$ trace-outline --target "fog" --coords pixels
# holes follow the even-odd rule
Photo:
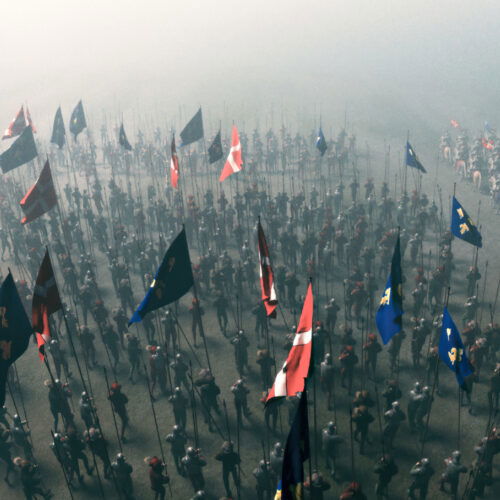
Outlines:
[[[123,118],[131,132],[151,120],[165,129],[174,123],[177,128],[202,104],[209,135],[220,123],[235,121],[242,127],[298,126],[303,129],[316,125],[321,115],[326,134],[335,133],[347,117],[351,130],[387,138],[405,137],[407,128],[423,140],[443,131],[452,117],[476,131],[486,119],[495,125],[500,102],[497,86],[499,75],[499,35],[500,3],[493,1],[388,1],[343,1],[254,0],[244,4],[236,1],[106,0],[79,2],[56,0],[15,2],[3,0],[0,21],[1,62],[0,97],[0,127],[6,126],[22,103],[27,103],[41,135],[49,134],[56,106],[62,105],[65,122],[78,99],[82,98],[92,127],[99,127],[104,120],[111,125]]]

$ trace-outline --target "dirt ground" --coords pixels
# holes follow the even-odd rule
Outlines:
[[[70,498],[59,466],[48,445],[51,440],[50,429],[52,422],[44,381],[48,376],[34,346],[30,345],[28,352],[17,362],[23,397],[35,447],[34,452],[44,479],[44,484],[52,489],[57,500]],[[252,472],[262,457],[262,443],[284,442],[287,434],[287,413],[283,411],[281,417],[282,430],[275,435],[267,435],[260,398],[261,394],[256,361],[257,342],[254,333],[254,319],[249,310],[259,297],[256,286],[242,301],[243,326],[251,343],[249,351],[251,372],[246,379],[251,390],[249,401],[254,413],[240,435],[240,450],[242,461],[242,483],[241,498],[245,500],[255,498],[255,483]],[[127,381],[128,365],[124,353],[118,369],[118,377],[128,398],[131,428],[123,452],[134,468],[133,479],[137,499],[153,498],[143,457],[160,454],[144,375],[133,385]],[[425,446],[424,455],[429,457],[436,471],[430,487],[429,498],[446,498],[438,489],[437,480],[443,468],[443,461],[457,446],[457,388],[453,374],[441,366],[441,391],[434,404],[430,420],[429,439]],[[480,291],[486,279],[486,303],[493,302],[500,271],[500,260],[497,253],[500,246],[499,220],[485,196],[473,192],[470,185],[458,184],[457,196],[475,219],[478,201],[482,200],[480,219],[484,247],[479,253],[479,267],[483,277],[480,282]],[[235,411],[229,387],[239,378],[234,363],[233,348],[219,331],[214,309],[208,306],[208,297],[201,297],[207,306],[204,323],[213,370],[228,407],[232,439],[236,440]],[[476,416],[470,416],[466,408],[462,408],[460,441],[464,464],[469,466],[474,457],[473,447],[485,433],[488,416],[486,375],[488,367],[473,395]],[[352,478],[349,436],[349,403],[351,398],[336,380],[336,415],[339,433],[346,439],[339,462],[339,479],[335,481],[328,477],[320,451],[319,468],[332,486],[324,498],[337,499],[344,484]],[[405,421],[399,431],[394,455],[400,471],[390,486],[390,499],[404,499],[409,482],[409,469],[420,457],[421,444],[416,436],[411,434]],[[190,482],[176,473],[165,438],[174,423],[171,406],[165,397],[158,397],[155,407],[171,482],[167,497],[182,500],[191,498],[193,493]],[[445,222],[449,216],[449,200],[453,190],[454,175],[449,167],[436,163],[437,148],[419,151],[429,173],[423,177],[423,188],[431,200],[437,195],[436,185],[441,186]],[[213,459],[223,441],[219,435],[209,433],[201,418],[198,404],[198,424],[200,431],[200,446],[209,464],[205,467],[206,489],[215,498],[223,497],[220,463]],[[459,325],[465,294],[465,275],[472,258],[472,246],[456,240],[453,245],[456,268],[454,272],[450,310]],[[381,454],[378,425],[375,421],[371,427],[372,441],[365,456],[360,456],[355,442],[355,475],[362,483],[368,498],[375,498],[374,489],[376,477],[372,471],[374,462]],[[112,457],[119,451],[102,371],[96,368],[90,375],[95,401]],[[418,370],[412,369],[409,337],[403,345],[400,363],[400,384],[403,390],[402,407],[406,410],[407,394],[415,380],[425,381],[425,366]],[[371,148],[370,166],[365,159],[359,159],[360,185],[364,184],[367,174],[374,177],[378,194],[384,173],[384,159],[381,145],[374,144]],[[96,250],[99,270],[99,286],[109,310],[116,302],[106,257]],[[281,365],[287,355],[282,346],[287,329],[280,314],[270,330],[275,343],[277,366]],[[74,498],[89,499],[101,496],[95,473],[93,478],[86,477],[84,486],[74,490]],[[318,431],[335,416],[328,410],[325,397],[317,390]],[[17,481],[12,489],[0,481],[0,499],[18,500],[24,497]],[[181,302],[179,320],[190,339],[191,319],[186,307],[191,298],[189,293]],[[387,352],[381,352],[378,372],[378,389],[382,392],[383,382],[389,374]],[[342,279],[346,277],[343,271],[330,277],[329,287],[333,288],[335,297],[342,303]],[[70,364],[75,377],[71,380],[74,407],[76,414],[81,388],[73,359]],[[113,485],[103,479],[105,498],[118,498]],[[326,300],[322,285],[315,289],[315,298],[319,303],[321,313]],[[436,249],[435,236],[429,230],[423,252]],[[133,289],[138,304],[142,298],[142,284],[135,278]],[[341,348],[338,334],[333,336],[333,352],[335,361]],[[485,498],[500,498],[500,487],[496,482]],[[389,176],[392,191],[396,173],[403,171],[394,162]],[[101,343],[96,339],[99,349],[98,360],[103,366],[107,360]],[[286,307],[283,311],[288,325],[294,324],[292,314]],[[297,293],[305,292],[306,279],[305,271],[298,276],[304,281]],[[278,187],[282,183],[281,173],[272,177],[273,184]],[[16,275],[14,262],[3,262],[1,267],[4,274],[9,264]],[[409,282],[413,280],[414,270],[404,266]],[[224,418],[216,417],[217,423],[225,433]],[[359,352],[362,331],[355,329]],[[14,408],[11,399],[7,397],[6,405],[13,414]],[[409,172],[408,187],[413,188],[413,172]],[[193,425],[189,416],[188,431],[191,441]],[[204,351],[199,347],[196,354],[204,361]],[[374,382],[367,382],[367,388],[374,394]],[[146,344],[143,328],[139,326],[137,330]],[[355,387],[359,386],[361,378],[358,368]],[[197,260],[197,253],[191,244],[192,259]],[[488,311],[486,307],[483,316],[483,327],[488,317]],[[378,279],[379,289],[384,285],[385,277]],[[236,329],[230,313],[230,329]],[[237,260],[235,246],[229,250]],[[342,308],[338,324],[344,323]],[[16,401],[20,406],[20,394],[15,393]],[[314,439],[311,427],[311,437],[314,458]],[[305,190],[309,192],[312,184],[306,183]],[[495,465],[494,476],[498,477],[499,469]],[[190,354],[184,341],[183,352]],[[0,474],[4,473],[4,465],[0,463]],[[351,197],[346,189],[347,202]]]

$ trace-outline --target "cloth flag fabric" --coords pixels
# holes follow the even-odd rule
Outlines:
[[[376,321],[377,327],[385,346],[393,336],[401,330],[402,326],[403,303],[402,296],[402,275],[401,262],[400,239],[398,234],[392,260],[390,273],[376,315]]]
[[[261,290],[262,298],[266,311],[267,317],[275,318],[277,305],[278,304],[274,284],[274,278],[273,271],[271,266],[269,249],[267,243],[263,229],[259,220],[258,225],[258,243],[259,265]]]
[[[181,147],[188,145],[199,140],[204,137],[203,122],[202,111],[201,106],[196,113],[183,129],[180,134],[181,140]]]
[[[7,150],[0,155],[0,163],[3,173],[8,172],[34,159],[38,155],[32,129],[30,126],[26,126],[23,132]]]
[[[465,210],[455,197],[453,197],[452,206],[451,231],[454,236],[480,248],[482,247],[482,238],[481,234]]]
[[[237,128],[234,124],[232,130],[232,135],[231,148],[225,164],[221,173],[219,181],[222,182],[229,176],[242,170],[242,165],[243,163],[242,158],[241,145]]]
[[[179,172],[179,163],[178,156],[176,150],[175,137],[172,137],[171,147],[171,151],[170,172],[171,184],[173,188],[178,188]]]
[[[17,360],[27,349],[33,330],[25,311],[20,298],[10,271],[0,287],[0,408],[5,404],[5,389],[8,370],[11,364]]]
[[[194,281],[185,230],[184,228],[175,239],[168,249],[143,300],[129,321],[129,326],[133,323],[142,321],[146,314],[179,299],[188,292],[193,285]]]
[[[294,339],[292,347],[283,366],[276,376],[273,386],[269,392],[266,400],[266,404],[275,398],[290,396],[295,396],[299,393],[303,392],[305,387],[305,380],[308,375],[310,367],[312,348],[313,305],[313,300],[312,285],[309,283],[299,323]]]
[[[76,140],[78,135],[87,127],[86,119],[83,107],[82,101],[80,100],[74,109],[71,115],[69,128],[71,133],[74,135],[74,139]]]
[[[61,149],[64,145],[66,141],[66,135],[62,113],[61,109],[62,108],[58,107],[54,119],[51,140],[50,142],[57,145]]]
[[[409,142],[407,140],[406,147],[406,165],[415,168],[423,173],[427,173],[426,169],[424,167],[418,158],[414,150]]]
[[[50,330],[49,319],[50,315],[62,309],[62,305],[48,250],[47,249],[38,272],[33,293],[32,306],[32,325],[36,335],[40,359],[43,361],[45,355],[44,346],[50,339],[51,335]]]
[[[5,131],[1,139],[8,139],[19,136],[21,134],[28,124],[25,117],[24,106],[22,106],[18,112],[9,125]]]
[[[473,373],[474,370],[466,355],[463,343],[459,332],[451,316],[448,311],[447,307],[444,307],[441,334],[439,344],[439,357],[455,374],[457,382],[462,388],[466,389],[466,378]]]
[[[27,125],[31,127],[33,132],[33,133],[37,133],[37,130],[32,120],[30,112],[28,107],[26,107],[26,117]]]
[[[209,164],[212,164],[222,159],[223,155],[221,136],[221,132],[219,130],[212,142],[208,150]]]
[[[32,186],[21,201],[20,204],[25,216],[21,221],[22,225],[30,222],[47,212],[57,204],[57,197],[48,159],[47,160],[36,183]]]
[[[316,141],[316,147],[319,151],[322,157],[324,155],[328,147],[321,127],[320,127]]]
[[[283,465],[280,484],[277,490],[281,489],[281,496],[274,497],[283,500],[302,500],[304,497],[304,463],[310,456],[309,428],[307,402],[307,394],[305,389],[300,396],[300,400],[286,443],[283,456]]]
[[[119,134],[119,144],[127,151],[131,151],[132,147],[128,140],[127,136],[125,132],[123,122],[120,127]]]

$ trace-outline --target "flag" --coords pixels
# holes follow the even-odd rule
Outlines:
[[[50,315],[62,308],[62,304],[60,298],[48,250],[47,249],[38,272],[33,293],[32,306],[32,325],[36,335],[40,358],[43,360],[45,355],[44,348],[44,344],[48,342],[51,336],[50,331],[49,319]]]
[[[316,147],[320,152],[320,153],[322,157],[325,153],[328,147],[322,130],[321,127],[320,127],[316,141]]]
[[[451,229],[452,234],[456,236],[456,237],[480,248],[482,247],[482,237],[476,226],[474,224],[465,210],[455,197],[453,197],[452,206]]]
[[[496,133],[496,130],[492,128],[488,121],[485,121],[484,124],[484,131],[488,134]]]
[[[426,169],[424,168],[422,164],[419,160],[415,152],[409,142],[407,140],[406,147],[406,165],[415,168],[423,173],[427,173]]]
[[[232,133],[232,139],[230,151],[223,169],[221,173],[219,181],[221,182],[234,173],[241,171],[243,162],[242,160],[241,145],[239,137],[237,128],[233,124]]]
[[[33,132],[33,133],[37,133],[37,130],[33,123],[28,107],[26,107],[26,117],[27,125],[31,127]]]
[[[5,173],[26,163],[34,159],[38,155],[32,129],[28,125],[21,134],[9,148],[0,155],[0,163],[3,173]]]
[[[453,128],[459,128],[460,126],[458,122],[458,121],[452,119],[451,121],[450,119],[450,123]]]
[[[52,134],[50,142],[57,145],[61,149],[64,145],[66,140],[65,137],[65,130],[63,118],[61,109],[62,108],[58,107],[54,119]]]
[[[21,301],[12,276],[10,271],[0,287],[0,408],[5,404],[5,387],[7,379],[7,373],[10,365],[18,359],[26,350],[33,331]]]
[[[402,296],[402,275],[401,262],[400,239],[398,234],[391,264],[391,268],[384,292],[381,298],[379,307],[376,314],[376,324],[385,346],[393,336],[401,330],[402,326],[403,303]]]
[[[136,322],[140,322],[146,314],[168,304],[178,300],[189,291],[194,282],[185,230],[184,228],[175,239],[168,249],[143,300],[129,321],[129,325]]]
[[[173,135],[171,145],[171,155],[170,170],[171,184],[173,188],[177,188],[178,184],[179,174],[179,162],[176,150],[175,139]]]
[[[458,384],[465,389],[465,379],[472,374],[474,370],[466,355],[463,343],[461,339],[460,334],[446,306],[445,305],[443,313],[442,327],[439,344],[439,357],[455,374]]]
[[[312,347],[313,298],[312,285],[309,283],[298,327],[294,339],[292,347],[282,368],[276,376],[273,386],[269,392],[266,400],[266,404],[274,398],[290,396],[295,396],[299,393],[304,391],[305,384],[304,380],[308,377],[310,366]]]
[[[269,249],[267,243],[260,221],[258,223],[258,245],[259,263],[260,279],[262,298],[266,311],[268,317],[275,318],[276,316],[276,310],[278,302],[276,296],[274,284],[274,277],[271,265]]]
[[[1,139],[9,139],[20,135],[28,124],[26,120],[24,110],[24,105],[20,109],[9,125],[5,131]]]
[[[30,222],[47,212],[57,204],[57,197],[50,169],[49,161],[47,160],[36,183],[32,186],[21,201],[20,204],[25,216],[21,221],[22,225]]]
[[[74,135],[74,139],[76,140],[79,133],[81,133],[87,126],[85,115],[83,107],[82,101],[80,100],[74,109],[71,115],[69,128],[71,133]]]
[[[201,107],[183,129],[180,134],[181,140],[181,147],[188,145],[201,139],[204,135],[203,124],[202,112]]]
[[[303,463],[310,458],[309,430],[307,400],[307,394],[305,389],[300,396],[300,400],[286,443],[283,456],[283,465],[281,477],[281,496],[281,500],[302,500],[304,497],[303,489],[304,477],[304,468]]]
[[[132,147],[129,142],[125,132],[123,122],[120,127],[119,134],[119,144],[127,151],[131,151]]]
[[[219,130],[208,150],[209,160],[209,164],[214,163],[222,159],[223,155],[222,145],[221,138],[221,134],[220,130]]]

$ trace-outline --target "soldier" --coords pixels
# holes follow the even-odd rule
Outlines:
[[[33,460],[33,456],[32,452],[33,448],[30,439],[31,431],[24,429],[24,425],[28,423],[22,420],[19,415],[15,414],[13,417],[13,424],[10,430],[14,442],[17,446],[23,450],[24,456],[27,460]]]
[[[390,499],[388,489],[389,484],[394,476],[398,473],[398,468],[393,459],[390,455],[385,455],[378,461],[374,468],[374,473],[378,475],[378,480],[375,488],[375,492],[377,496],[377,500],[381,500],[384,498]]]
[[[407,419],[405,413],[401,410],[400,405],[398,401],[394,401],[391,408],[384,413],[385,425],[383,432],[383,438],[389,449],[392,449],[394,440],[400,425],[403,420]]]
[[[406,333],[402,330],[393,336],[389,345],[388,351],[390,359],[390,365],[391,375],[399,369],[399,356],[401,348],[403,342],[406,337]]]
[[[467,472],[467,467],[460,463],[461,455],[460,451],[457,450],[452,452],[451,457],[449,457],[444,460],[445,466],[445,472],[441,475],[440,484],[440,491],[445,491],[445,485],[447,482],[450,486],[451,493],[453,498],[457,498],[457,494],[460,476],[460,474]]]
[[[125,338],[127,339],[127,354],[130,366],[129,376],[128,378],[132,384],[135,384],[134,377],[134,373],[137,371],[139,374],[141,370],[141,351],[140,342],[137,336],[130,334],[125,334]]]
[[[71,378],[72,374],[69,370],[67,361],[64,349],[61,346],[58,340],[53,338],[51,339],[48,347],[53,359],[56,371],[57,378],[60,379],[61,373],[61,367],[63,367],[66,378]]]
[[[239,379],[231,388],[234,398],[235,409],[236,409],[238,425],[243,429],[243,416],[245,416],[248,420],[251,415],[251,412],[248,406],[247,396],[250,391],[245,385],[242,379]]]
[[[260,372],[262,385],[262,389],[265,390],[269,389],[273,383],[272,369],[275,365],[275,359],[271,355],[268,349],[259,349],[257,352],[256,361],[260,368]]]
[[[270,453],[270,470],[273,477],[273,484],[276,485],[278,481],[282,476],[283,463],[284,457],[283,453],[284,451],[281,443],[279,442],[274,444],[273,450]]]
[[[166,491],[164,485],[169,483],[170,481],[169,475],[163,472],[165,465],[158,457],[154,456],[148,460],[148,464],[150,468],[149,472],[150,484],[151,488],[155,493],[155,500],[165,500]]]
[[[326,481],[323,478],[317,471],[313,471],[312,476],[307,478],[304,482],[304,488],[310,491],[310,500],[324,500],[324,491],[330,490],[330,484]]]
[[[181,462],[186,474],[192,485],[195,492],[204,489],[205,482],[202,468],[208,463],[201,457],[201,450],[192,447],[188,447],[185,457],[182,458]]]
[[[430,388],[428,386],[424,386],[422,390],[422,396],[418,405],[415,415],[415,424],[421,435],[421,439],[424,439],[424,435],[426,427],[423,421],[426,416],[430,413],[431,407],[433,402],[433,398],[430,392]]]
[[[215,380],[211,373],[206,369],[201,371],[200,370],[200,375],[195,384],[200,387],[200,394],[204,412],[205,421],[208,425],[209,432],[213,432],[211,417],[211,409],[215,410],[219,415],[220,411],[220,408],[218,404],[217,397],[220,393],[220,389],[215,382]]]
[[[374,418],[369,412],[367,407],[363,405],[356,407],[352,413],[351,418],[355,424],[356,428],[354,434],[354,439],[360,443],[360,454],[364,454],[365,444],[368,438],[369,426],[374,420]]]
[[[189,370],[188,365],[184,361],[181,353],[176,353],[174,361],[170,362],[170,366],[173,370],[174,374],[174,385],[179,388],[183,384],[188,391],[190,388],[187,379],[186,375]]]
[[[399,387],[397,380],[392,379],[386,381],[386,387],[382,395],[385,400],[385,411],[389,410],[392,406],[392,403],[400,399],[402,395],[402,393]]]
[[[192,315],[192,331],[193,341],[194,347],[197,347],[197,331],[199,331],[201,336],[203,331],[202,326],[202,317],[204,314],[204,310],[201,306],[197,298],[193,298],[191,307],[189,309]]]
[[[79,460],[83,462],[86,471],[89,476],[93,474],[93,467],[90,466],[88,459],[84,452],[85,444],[82,439],[78,437],[76,431],[73,427],[68,433],[64,442],[64,446],[65,446],[70,458],[72,471],[76,472],[79,482],[83,483],[84,479],[82,474],[80,473]]]
[[[179,474],[183,475],[184,473],[181,462],[182,458],[185,454],[185,446],[187,442],[187,436],[183,428],[178,425],[174,425],[171,433],[166,436],[166,440],[171,446],[171,451],[177,471]]]
[[[414,386],[414,388],[410,391],[409,396],[409,400],[407,410],[409,425],[412,432],[416,430],[416,421],[415,423],[416,413],[422,399],[422,389],[421,384],[417,381]]]
[[[423,458],[415,464],[410,470],[410,474],[412,478],[412,482],[409,487],[408,492],[408,499],[415,499],[415,490],[419,490],[419,496],[420,500],[425,500],[427,496],[429,481],[435,472],[428,458]]]
[[[336,425],[331,420],[327,425],[322,431],[322,445],[325,456],[326,467],[328,468],[332,477],[335,477],[335,472],[336,460],[338,453],[338,449],[339,445],[343,443],[344,439],[337,434],[337,430]]]
[[[334,388],[334,371],[331,354],[330,353],[326,353],[323,360],[320,365],[320,383],[322,391],[327,394],[327,405],[328,411],[332,411],[334,402],[332,397]]]
[[[231,498],[232,494],[229,485],[229,476],[232,475],[234,484],[237,490],[239,490],[239,482],[237,470],[241,460],[240,459],[239,454],[234,451],[232,442],[226,440],[223,444],[220,452],[215,457],[216,460],[222,462],[222,472],[223,482],[226,492],[226,497]]]
[[[220,329],[224,337],[226,336],[226,331],[228,323],[227,308],[227,301],[222,293],[218,293],[214,301],[214,305],[216,310],[217,319],[219,324]]]
[[[94,343],[95,337],[94,335],[87,326],[84,325],[79,327],[79,335],[78,337],[80,341],[84,355],[84,359],[88,361],[88,367],[91,371],[97,364],[96,359],[96,351]]]
[[[500,385],[500,363],[497,363],[495,368],[492,373],[489,380],[488,401],[489,405],[489,409],[490,415],[497,412],[499,407]]]
[[[126,395],[121,392],[121,385],[117,382],[113,382],[110,389],[109,393],[108,398],[111,402],[114,410],[116,414],[120,417],[122,423],[120,436],[122,441],[126,442],[125,434],[125,430],[128,425],[129,419],[126,407],[128,403],[128,399]]]
[[[95,423],[94,420],[94,414],[93,410],[92,399],[85,390],[81,395],[79,402],[80,417],[85,424],[86,428],[93,427]]]
[[[368,340],[363,346],[363,350],[365,351],[366,355],[365,367],[368,373],[368,377],[377,380],[375,375],[378,357],[378,354],[381,352],[382,348],[378,341],[377,336],[373,333],[368,334]]]
[[[5,428],[9,430],[10,429],[10,425],[6,417],[8,415],[10,418],[10,415],[6,406],[5,405],[1,407],[0,408],[0,424],[4,426]]]
[[[182,392],[181,388],[178,385],[174,390],[174,395],[170,396],[168,400],[172,404],[175,422],[179,426],[183,429],[186,429],[187,417],[187,412],[188,400]]]
[[[119,307],[112,310],[112,319],[115,321],[122,348],[124,348],[124,339],[128,330],[128,318],[123,308]]]
[[[0,460],[4,461],[6,465],[6,475],[4,479],[6,483],[10,486],[12,486],[9,480],[9,475],[12,471],[15,475],[15,470],[13,466],[12,458],[10,448],[11,448],[10,435],[10,431],[7,430],[0,427]]]
[[[103,463],[103,473],[105,479],[111,479],[111,466],[108,455],[107,450],[107,443],[98,429],[94,427],[90,427],[88,430],[84,431],[84,439],[90,450],[91,450],[92,454],[99,457]]]
[[[71,483],[75,471],[73,470],[70,455],[69,457],[69,452],[65,445],[65,438],[59,433],[54,433],[52,442],[49,446],[63,469],[68,480]]]
[[[237,334],[231,341],[231,343],[234,347],[234,351],[236,367],[240,377],[243,377],[245,373],[245,369],[249,370],[248,369],[248,352],[249,342],[242,329]]]
[[[121,453],[116,454],[116,461],[111,463],[111,468],[113,469],[116,480],[116,483],[121,495],[123,495],[125,500],[134,500],[133,489],[133,482],[131,476],[133,471],[133,467],[126,461],[125,456]]]
[[[177,336],[176,323],[170,308],[165,312],[165,316],[161,320],[164,329],[165,339],[166,348],[169,349],[170,345],[173,351],[177,350]]]
[[[52,382],[48,379],[44,383],[49,389],[49,401],[50,407],[54,420],[54,430],[57,431],[59,418],[60,413],[66,426],[73,425],[73,415],[68,404],[68,400],[71,396],[71,391],[69,388],[68,384],[62,384],[60,380],[58,378]]]
[[[40,484],[42,480],[37,476],[38,472],[38,465],[35,464],[28,460],[24,460],[18,457],[14,458],[14,464],[20,467],[20,477],[23,490],[27,500],[30,500],[34,498],[38,495],[42,496],[46,500],[48,500],[53,497],[51,490],[44,490]]]
[[[160,387],[161,392],[164,396],[167,392],[167,381],[166,362],[165,357],[162,350],[159,346],[153,345],[147,347],[151,354],[149,360],[152,384],[151,389],[152,395],[156,386],[157,380]]]
[[[269,500],[276,489],[276,487],[273,483],[270,468],[270,463],[264,460],[260,460],[258,467],[253,470],[253,474],[256,480],[256,486],[257,500]]]
[[[341,365],[341,386],[346,389],[346,378],[347,380],[347,384],[348,394],[352,394],[352,385],[353,381],[354,367],[358,362],[358,357],[354,352],[353,345],[347,345],[342,348],[339,358]]]
[[[340,308],[336,302],[335,298],[331,298],[328,303],[325,307],[326,315],[326,328],[330,333],[334,333],[338,315]]]
[[[108,352],[112,357],[112,361],[110,358],[110,363],[113,362],[113,371],[116,371],[120,356],[119,351],[119,342],[120,340],[116,332],[112,326],[107,323],[103,323],[102,341],[105,345]]]

